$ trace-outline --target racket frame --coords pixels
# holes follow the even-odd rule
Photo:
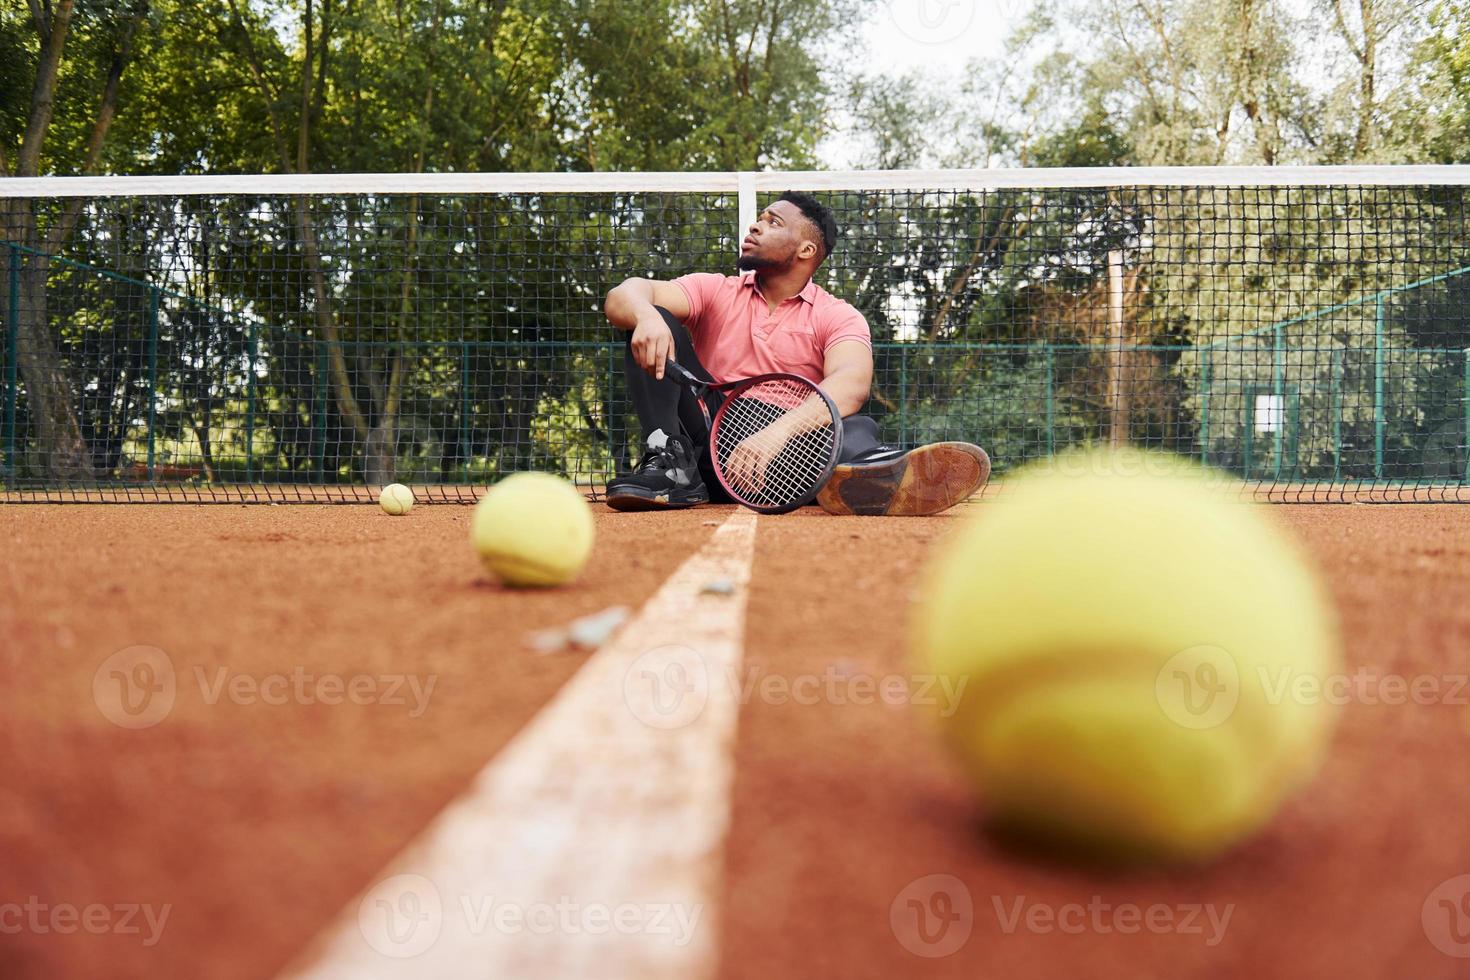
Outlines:
[[[815,383],[799,375],[781,372],[764,374],[735,381],[721,383],[702,380],[671,358],[666,363],[666,374],[671,375],[695,394],[708,428],[712,470],[726,492],[741,505],[758,512],[776,514],[792,511],[812,501],[830,477],[841,455],[843,430],[842,418],[831,398]],[[806,388],[821,398],[832,418],[832,437],[830,455],[820,475],[808,492],[799,498],[783,504],[762,504],[749,501],[744,494],[731,486],[713,449],[721,422],[727,409],[743,390],[774,381],[788,382]],[[717,391],[726,396],[712,418],[703,396],[710,391]]]

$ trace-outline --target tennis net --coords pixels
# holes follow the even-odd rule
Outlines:
[[[1470,500],[1470,167],[1210,168],[785,173],[398,175],[14,179],[0,182],[0,468],[7,500],[371,500],[384,482],[408,482],[429,499],[467,500],[504,474],[528,468],[564,473],[593,495],[637,450],[637,426],[622,391],[622,345],[599,311],[605,290],[626,277],[732,270],[743,226],[784,189],[813,191],[835,211],[843,235],[817,281],[868,316],[877,371],[869,410],[892,443],[973,440],[991,452],[997,474],[1071,446],[1124,441],[1196,457],[1273,500]]]

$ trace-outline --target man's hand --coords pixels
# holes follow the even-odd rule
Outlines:
[[[767,469],[779,450],[784,444],[784,440],[774,439],[768,430],[763,430],[748,437],[736,446],[724,464],[725,477],[741,492],[752,495],[757,494],[763,489]]]
[[[649,306],[647,313],[639,317],[631,337],[630,345],[636,363],[657,380],[663,379],[666,363],[674,351],[674,342],[672,332],[668,324],[656,310]]]
[[[672,331],[657,307],[661,307],[679,321],[688,324],[691,314],[689,300],[683,289],[675,283],[634,277],[626,280],[608,292],[604,302],[604,311],[609,321],[620,329],[632,331],[630,347],[636,363],[656,379],[663,379],[667,361],[674,352]]]

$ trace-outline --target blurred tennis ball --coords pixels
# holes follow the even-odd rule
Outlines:
[[[1009,836],[1104,860],[1203,859],[1216,854],[1269,820],[1287,795],[1314,773],[1328,741],[1333,711],[1324,698],[1300,696],[1302,674],[1319,684],[1341,667],[1334,618],[1314,572],[1257,505],[1240,502],[1183,458],[1131,451],[1066,454],[1007,479],[999,499],[983,508],[934,559],[915,626],[922,667],[965,685],[958,707],[939,724],[980,789],[990,825]]]
[[[384,487],[380,493],[379,502],[382,509],[390,515],[400,516],[409,512],[412,508],[415,501],[414,496],[410,488],[402,484],[394,483]]]
[[[494,486],[477,504],[471,523],[471,541],[487,568],[509,586],[549,586],[567,583],[581,571],[591,551],[594,534],[593,518],[587,500],[570,482],[547,473],[527,472],[512,475]]]

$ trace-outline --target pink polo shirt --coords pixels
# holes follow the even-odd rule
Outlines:
[[[723,382],[771,372],[795,373],[818,383],[825,377],[825,353],[838,342],[857,339],[871,348],[871,336],[865,317],[850,304],[833,296],[811,281],[797,294],[770,311],[756,284],[756,273],[750,270],[739,275],[696,273],[674,279],[687,296],[691,315],[686,319],[696,353],[704,367],[716,381]]]

